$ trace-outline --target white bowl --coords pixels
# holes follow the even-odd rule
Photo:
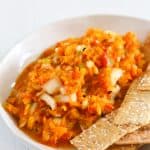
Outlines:
[[[0,65],[0,114],[7,126],[11,129],[13,133],[21,139],[30,144],[42,150],[57,150],[54,148],[42,145],[30,138],[19,129],[16,125],[12,117],[6,112],[2,106],[3,103],[8,96],[16,78],[26,65],[31,62],[46,48],[54,44],[58,41],[62,40],[68,37],[74,37],[82,35],[86,30],[87,28],[92,27],[96,27],[108,30],[117,31],[115,32],[123,33],[128,31],[132,31],[136,33],[139,39],[142,40],[146,37],[147,34],[150,30],[150,21],[148,21],[136,18],[122,16],[102,15],[93,15],[95,16],[90,16],[78,17],[64,20],[53,23],[48,25],[42,29],[34,33],[11,49],[11,51],[3,60]]]

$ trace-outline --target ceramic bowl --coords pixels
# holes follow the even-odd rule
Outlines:
[[[140,40],[144,40],[147,34],[150,30],[150,21],[124,16],[102,15],[94,15],[90,16],[86,16],[73,18],[55,22],[46,26],[40,30],[32,34],[21,42],[14,46],[5,58],[1,61],[0,66],[0,114],[6,124],[19,139],[38,148],[42,150],[58,150],[58,148],[49,147],[41,144],[35,141],[22,132],[17,126],[15,122],[11,116],[6,112],[2,106],[3,103],[10,93],[11,89],[14,84],[17,77],[21,72],[25,66],[37,58],[43,50],[59,41],[64,39],[68,37],[74,37],[82,35],[87,29],[87,28],[94,27],[103,29],[110,30],[120,33],[125,33],[123,32],[131,31],[135,32]],[[67,148],[60,148],[61,150]]]

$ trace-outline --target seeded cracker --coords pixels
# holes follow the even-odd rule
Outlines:
[[[147,72],[141,79],[137,87],[139,89],[137,90],[148,91],[146,90],[150,91],[150,63],[148,66]]]
[[[124,137],[119,140],[116,144],[122,145],[123,144],[146,144],[150,143],[150,124],[147,124],[149,125],[143,127],[136,131],[132,133],[128,134]],[[139,82],[138,87],[137,85],[138,90],[150,90],[150,64],[148,64],[147,71],[144,76],[143,76]]]
[[[149,99],[150,95],[150,91],[140,91],[136,88],[141,78],[134,81],[128,91],[123,102],[116,115],[113,115],[113,113],[110,114],[108,118],[99,119],[96,123],[86,130],[85,130],[78,136],[71,140],[71,143],[75,146],[80,150],[104,150],[117,141],[122,137],[129,133],[130,133],[150,123],[150,101]]]
[[[137,89],[137,86],[142,79],[143,78],[139,78],[139,79],[134,81],[126,95],[124,100],[120,108],[119,108],[115,117],[114,123],[118,125],[132,124],[133,125],[143,126],[150,123],[150,91],[141,91]],[[144,75],[144,76],[147,75],[147,71]]]

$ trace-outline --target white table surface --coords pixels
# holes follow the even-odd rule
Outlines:
[[[150,0],[0,0],[0,60],[8,53],[10,48],[16,43],[32,32],[38,29],[42,26],[49,23],[57,20],[74,16],[77,16],[89,14],[96,14],[101,13],[126,15],[150,19]],[[15,137],[2,120],[0,117],[0,150],[38,150],[24,143]]]

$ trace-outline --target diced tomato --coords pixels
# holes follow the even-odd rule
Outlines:
[[[16,115],[19,111],[19,109],[11,104],[7,103],[5,106],[6,109],[14,115]]]
[[[114,108],[115,107],[111,104],[106,104],[104,108],[104,112],[106,113],[110,113]]]
[[[80,72],[75,70],[75,71],[72,72],[72,78],[74,79],[78,79],[80,76]]]
[[[94,105],[90,105],[88,108],[88,113],[91,114],[96,114],[97,112],[96,107]]]
[[[63,135],[61,138],[61,141],[64,142],[69,140],[69,138],[70,140],[73,135],[73,133],[71,132],[67,132],[64,134]]]
[[[108,61],[106,53],[104,53],[101,58],[101,63],[102,67],[106,67],[108,63]]]
[[[59,48],[58,54],[60,55],[64,55],[64,49],[63,48]]]

